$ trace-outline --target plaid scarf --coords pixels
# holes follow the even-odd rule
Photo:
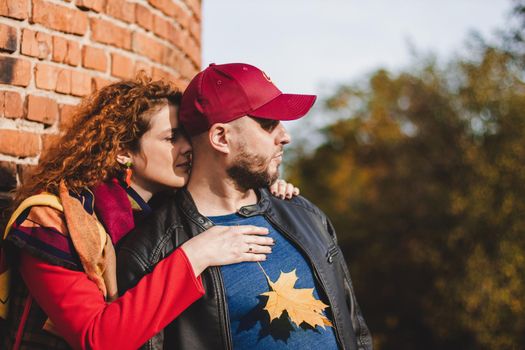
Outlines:
[[[78,271],[84,271],[99,288],[109,302],[117,297],[114,257],[110,258],[109,265],[107,260],[113,251],[113,246],[128,232],[134,227],[135,218],[151,211],[148,205],[130,188],[123,187],[116,179],[98,186],[92,191],[87,189],[78,195],[69,191],[62,185],[59,202],[63,205],[63,211],[43,203],[30,206],[16,216],[2,246],[0,269],[0,288],[8,267],[14,270],[9,285],[9,300],[0,298],[0,302],[10,301],[7,317],[0,326],[4,334],[2,347],[8,349],[70,349],[69,345],[57,335],[44,312],[31,297],[24,283],[16,271],[16,255],[22,250],[51,264]],[[105,239],[101,232],[107,232],[109,239]],[[82,227],[82,233],[77,229]]]

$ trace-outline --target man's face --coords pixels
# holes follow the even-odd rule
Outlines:
[[[234,126],[232,136],[232,160],[227,170],[228,175],[232,178],[240,190],[245,190],[270,186],[279,176],[279,167],[282,161],[283,151],[283,146],[290,142],[290,137],[283,125],[278,121],[251,118],[247,116],[236,120],[231,124]]]

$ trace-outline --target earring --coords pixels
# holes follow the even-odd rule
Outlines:
[[[129,188],[131,184],[132,168],[131,170],[132,163],[133,162],[129,161],[125,163],[126,168],[125,171],[125,183],[126,183],[128,188]]]

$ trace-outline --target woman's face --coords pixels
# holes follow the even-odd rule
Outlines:
[[[177,111],[177,107],[171,104],[166,104],[151,114],[150,125],[150,129],[144,134],[140,140],[140,148],[139,152],[131,154],[132,170],[133,170],[132,183],[141,188],[149,191],[153,193],[170,188],[179,188],[183,186],[187,183],[189,176],[191,164],[191,147],[189,142],[178,126]]]

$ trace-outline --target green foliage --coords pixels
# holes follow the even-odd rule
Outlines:
[[[458,59],[444,69],[432,63],[395,75],[383,70],[377,72],[370,77],[366,86],[342,86],[326,103],[326,109],[340,114],[340,120],[324,129],[325,142],[311,153],[298,156],[287,170],[291,181],[300,187],[303,194],[321,207],[333,220],[351,269],[358,298],[372,331],[377,349],[519,349],[525,342],[525,117],[525,86],[522,80],[522,57],[508,50],[478,43],[477,52],[467,59]]]

